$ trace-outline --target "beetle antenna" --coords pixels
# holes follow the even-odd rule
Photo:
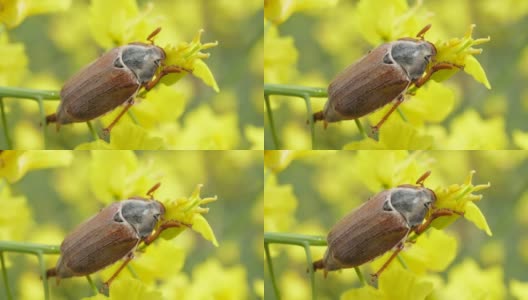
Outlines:
[[[159,182],[157,183],[152,187],[149,189],[149,191],[145,194],[150,197],[151,201],[152,200],[154,199],[154,195],[153,195],[156,190],[161,186],[161,183]]]
[[[419,178],[418,179],[416,182],[416,184],[418,184],[422,186],[423,188],[424,184],[424,181],[430,176],[431,172],[430,170],[428,171],[427,171]]]
[[[161,27],[159,27],[153,31],[147,38],[147,42],[148,40],[153,46],[154,44],[153,38],[161,31]]]
[[[427,25],[419,32],[418,33],[416,36],[422,40],[424,40],[424,36],[426,32],[430,29],[432,25],[430,24]]]

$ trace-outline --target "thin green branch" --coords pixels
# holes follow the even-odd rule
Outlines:
[[[305,235],[301,234],[287,233],[265,232],[264,235],[264,239],[265,243],[289,244],[303,246],[307,243],[313,246],[326,246],[327,244],[326,238],[321,236]]]
[[[7,149],[12,149],[12,144],[11,139],[9,135],[7,124],[7,120],[5,110],[4,100],[1,96],[0,99],[0,113],[4,135],[6,141],[7,147]]]
[[[274,272],[273,266],[269,249],[269,245],[270,244],[265,241],[264,246],[265,250],[266,260],[270,274],[270,275],[272,282],[273,289],[275,294],[275,299],[280,300],[280,295],[279,291]]]
[[[316,300],[316,294],[315,275],[315,271],[313,267],[313,262],[309,243],[304,243],[303,247],[305,251],[308,268],[309,272],[312,289],[312,300]]]
[[[48,300],[49,298],[49,290],[48,281],[46,275],[46,267],[42,251],[39,251],[37,255],[39,263],[41,276],[42,280],[43,288],[44,290],[45,300]]]
[[[3,281],[4,283],[6,296],[8,300],[12,300],[13,299],[12,296],[10,289],[10,287],[7,274],[7,269],[4,256],[4,252],[2,251],[0,251],[0,265],[1,263]]]
[[[311,148],[314,149],[315,145],[315,130],[313,114],[310,98],[308,95],[304,95],[303,100],[304,98],[307,110],[307,118],[310,129],[311,135],[311,139],[312,145],[311,143]]]
[[[272,114],[269,96],[265,94],[264,99],[265,97],[265,102],[267,115],[271,130],[273,141],[274,141],[275,149],[280,149],[280,142],[277,135],[273,118],[273,114]]]
[[[24,242],[4,241],[0,241],[0,251],[4,251],[24,253],[37,254],[41,252],[44,254],[60,254],[60,246],[56,245],[50,245],[31,243]]]
[[[312,97],[316,97],[323,98],[328,96],[326,88],[319,88],[299,86],[290,85],[274,84],[264,84],[264,95],[278,95],[291,96],[295,96],[303,98],[306,95]]]
[[[0,97],[8,97],[25,99],[29,99],[38,100],[39,98],[43,100],[60,100],[60,93],[57,91],[50,91],[31,89],[26,88],[6,87],[0,87]]]
[[[43,148],[46,149],[47,138],[46,123],[46,116],[44,108],[44,105],[42,97],[38,97],[37,102],[38,100],[39,111],[40,117],[41,123],[40,121],[43,138]]]

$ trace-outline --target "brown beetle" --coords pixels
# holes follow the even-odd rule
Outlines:
[[[174,220],[165,221],[158,226],[165,213],[165,208],[162,203],[153,199],[153,193],[161,184],[157,184],[149,190],[147,194],[150,198],[135,197],[125,200],[113,203],[103,209],[97,214],[75,228],[64,240],[61,245],[61,255],[55,268],[47,270],[47,277],[57,276],[57,284],[61,279],[76,276],[84,276],[100,270],[121,259],[125,259],[123,263],[108,281],[104,282],[107,288],[112,281],[134,256],[135,249],[142,242],[147,245],[153,242],[163,230],[173,227],[190,226]]]
[[[124,109],[104,131],[109,132],[119,119],[131,106],[138,91],[143,87],[147,91],[154,87],[162,77],[170,73],[178,73],[184,71],[191,72],[190,70],[177,66],[165,66],[164,62],[166,58],[165,50],[155,45],[153,39],[162,29],[158,28],[146,38],[150,43],[137,42],[115,48],[106,53],[76,74],[66,82],[61,91],[61,102],[56,113],[46,116],[46,124],[56,122],[58,131],[60,125],[76,122],[85,122],[96,118],[114,109],[120,105],[125,104]]]
[[[420,87],[430,79],[431,75],[442,69],[461,68],[463,67],[447,62],[433,63],[437,52],[433,44],[424,40],[424,35],[432,25],[428,24],[418,33],[417,38],[403,38],[396,41],[383,44],[374,49],[354,64],[349,66],[332,81],[328,88],[328,100],[325,104],[323,111],[316,112],[313,116],[314,121],[322,120],[326,129],[328,122],[356,119],[369,114],[395,100],[393,107],[389,110],[373,129],[378,130],[388,117],[403,102],[405,93],[412,83],[416,87]]]
[[[323,269],[325,278],[329,271],[356,267],[368,262],[394,248],[394,252],[386,263],[372,276],[376,279],[403,248],[408,235],[412,232],[420,234],[427,229],[433,220],[439,217],[463,213],[443,208],[433,208],[437,197],[433,191],[423,186],[424,181],[431,173],[426,171],[417,181],[418,186],[409,184],[403,185],[378,193],[358,208],[347,215],[332,228],[327,237],[328,248],[325,253],[324,258],[313,263],[314,270]]]

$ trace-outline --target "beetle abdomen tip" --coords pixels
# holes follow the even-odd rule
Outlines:
[[[48,269],[46,272],[46,276],[47,278],[56,276],[57,275],[57,271],[56,268],[50,268],[52,269]]]
[[[47,116],[46,117],[46,125],[50,123],[58,122],[57,121],[57,116],[54,112],[53,114],[51,114]]]
[[[324,120],[324,116],[323,111],[318,111],[320,112],[317,112],[313,114],[313,118],[314,122],[320,121]]]
[[[319,269],[323,269],[325,268],[323,260],[321,260],[323,259],[319,260],[313,262],[313,267],[314,271],[317,271]]]

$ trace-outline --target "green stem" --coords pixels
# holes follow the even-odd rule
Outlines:
[[[38,100],[40,98],[44,100],[60,100],[60,95],[58,91],[48,91],[32,89],[23,88],[9,87],[0,87],[0,97],[7,97],[18,98]]]
[[[311,103],[310,98],[308,95],[304,95],[303,100],[304,98],[307,110],[307,115],[308,123],[310,128],[311,136],[311,141],[312,143],[311,148],[314,149],[315,147],[315,130],[314,121]]]
[[[273,116],[270,103],[269,95],[265,94],[264,99],[265,97],[265,102],[267,115],[271,130],[272,136],[274,143],[275,149],[280,149],[280,142],[277,135],[273,118]]]
[[[327,92],[325,88],[319,88],[299,86],[290,85],[274,84],[264,84],[264,95],[278,95],[291,96],[295,96],[303,98],[306,94],[311,97],[316,97],[323,98],[328,96]]]
[[[280,295],[278,286],[276,280],[274,272],[273,266],[269,249],[269,245],[266,241],[264,244],[265,249],[266,261],[268,266],[268,270],[269,270],[273,288],[275,295],[276,300],[280,300]]]
[[[12,300],[12,295],[10,289],[10,287],[7,274],[7,270],[5,261],[4,256],[4,252],[2,251],[0,251],[0,262],[2,270],[3,279],[5,288],[6,296],[8,300]]]
[[[400,116],[404,122],[408,122],[408,120],[404,113],[403,112],[398,106],[397,109],[396,109]]]
[[[38,97],[37,99],[39,108],[39,111],[41,123],[41,127],[43,138],[43,148],[46,149],[47,138],[46,123],[46,117],[45,113],[43,100],[42,97]]]
[[[92,123],[89,121],[86,122],[87,126],[88,127],[93,139],[95,140],[93,141],[97,141],[99,138],[97,134],[97,133],[93,127]]]
[[[304,247],[309,272],[312,290],[312,300],[316,300],[316,294],[315,275],[315,271],[313,267],[313,262],[309,243],[304,243],[303,247]]]
[[[38,254],[36,254],[38,258],[40,269],[45,298],[45,300],[48,300],[49,298],[49,290],[48,281],[46,275],[46,267],[42,251],[39,251]]]
[[[400,263],[404,268],[404,269],[408,269],[408,266],[403,258],[399,255],[397,255],[397,258]]]
[[[368,136],[365,131],[360,121],[358,120],[360,119],[354,119],[354,121],[360,133],[360,134],[363,138],[367,138]]]
[[[300,234],[286,233],[264,232],[264,241],[268,243],[289,244],[303,246],[307,243],[313,246],[326,246],[327,244],[326,238],[321,236],[306,235]]]
[[[98,291],[97,287],[89,275],[86,275],[86,278],[88,282],[95,294],[95,295],[99,294],[99,289]]]
[[[7,124],[7,120],[5,110],[4,100],[1,96],[0,99],[0,112],[2,124],[4,135],[6,141],[7,147],[7,149],[12,149],[12,143],[9,134]]]
[[[364,277],[360,269],[358,268],[360,267],[354,267],[355,272],[359,279],[361,286],[362,287],[366,285],[366,282]]]
[[[54,245],[48,245],[32,243],[23,242],[5,241],[0,241],[0,251],[4,251],[24,253],[37,254],[41,253],[44,254],[60,254],[60,246]]]

